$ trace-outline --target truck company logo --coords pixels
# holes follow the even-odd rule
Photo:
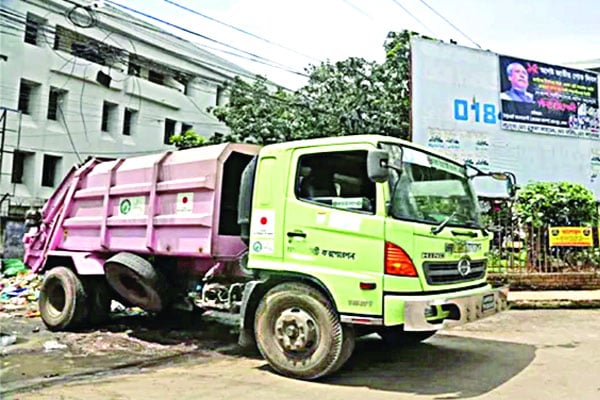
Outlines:
[[[121,214],[126,215],[131,211],[131,203],[129,199],[125,199],[123,200],[122,200],[119,206],[119,207]]]
[[[460,275],[464,277],[468,275],[471,271],[471,263],[469,259],[467,258],[462,258],[458,263],[457,268]]]
[[[262,243],[259,241],[256,242],[255,241],[252,247],[254,252],[260,253],[263,248]]]
[[[356,256],[355,252],[347,252],[337,251],[331,250],[321,249],[318,247],[314,247],[311,251],[313,255],[317,256],[319,255],[323,256],[327,256],[331,258],[338,258],[351,260],[355,260]]]

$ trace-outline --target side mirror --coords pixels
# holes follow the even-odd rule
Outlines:
[[[513,173],[506,172],[491,172],[493,173],[478,175],[473,177],[472,180],[475,191],[478,196],[487,197],[510,198],[514,197],[517,188],[516,185],[516,179]]]
[[[367,157],[367,172],[369,179],[375,182],[384,182],[388,180],[389,174],[388,164],[389,160],[389,155],[387,151],[381,150],[369,150]]]

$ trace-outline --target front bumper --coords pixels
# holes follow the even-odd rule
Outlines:
[[[401,300],[404,304],[404,331],[431,331],[475,321],[495,314],[508,308],[507,300],[508,292],[508,287],[504,287],[492,289],[488,287],[482,290],[472,291],[465,293],[454,293],[442,295],[410,297],[394,296],[394,300]],[[429,318],[428,312],[433,307],[444,310],[449,315],[442,320]]]

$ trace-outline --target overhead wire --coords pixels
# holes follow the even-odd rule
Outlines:
[[[224,22],[195,10],[182,5],[174,1],[170,0],[162,0],[164,1],[186,11],[204,18],[244,34],[269,44],[280,48],[314,61],[321,61],[316,58],[312,56],[302,53],[296,50],[260,36],[241,28],[235,26],[231,24]]]
[[[64,115],[60,104],[58,104],[56,109],[60,112],[62,119],[62,121],[65,127],[69,141],[74,152],[79,162],[81,163],[82,161],[81,157],[75,145],[73,138],[69,129],[68,124]]]
[[[403,10],[403,11],[411,17],[431,34],[435,36],[435,34],[432,29],[431,29],[423,22],[418,18],[406,7],[398,0],[393,0],[391,1]]]
[[[437,15],[463,36],[480,49],[482,49],[482,47],[469,36],[461,30],[444,16],[433,8],[427,2],[423,0],[419,0],[420,2]]]
[[[173,23],[151,15],[139,10],[114,2],[110,0],[106,0],[106,2],[112,5],[142,16],[170,27],[174,28],[191,35],[196,36],[211,42],[239,52],[249,57],[248,60],[264,64],[273,67],[280,68],[294,74],[306,77],[305,73],[292,69],[280,63],[254,53],[243,50],[229,44],[192,30]]]
[[[350,0],[340,0],[350,7],[362,15],[375,22],[375,19],[369,14],[357,6]]]

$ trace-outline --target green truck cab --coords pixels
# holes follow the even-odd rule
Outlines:
[[[483,228],[472,183],[475,177],[502,181],[506,192],[512,192],[514,180],[506,174],[486,174],[415,144],[388,137],[367,135],[309,140],[266,146],[244,174],[252,177],[253,193],[251,201],[240,205],[240,217],[247,216],[246,237],[249,249],[247,267],[261,279],[246,287],[241,332],[256,338],[259,350],[275,369],[288,376],[313,379],[333,372],[347,360],[352,352],[355,335],[378,333],[391,344],[416,342],[426,339],[448,324],[470,322],[506,309],[507,288],[492,289],[486,281],[486,255],[492,235]],[[248,179],[242,179],[242,193],[249,184]]]

